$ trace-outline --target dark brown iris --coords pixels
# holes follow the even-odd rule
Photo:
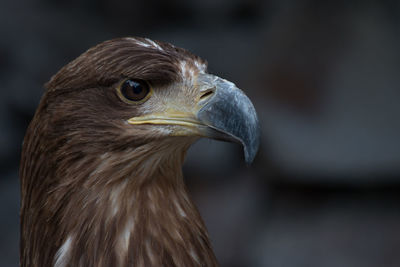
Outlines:
[[[122,85],[120,90],[122,95],[128,100],[133,101],[138,101],[142,100],[149,94],[150,90],[148,84],[144,81],[140,80],[129,79],[125,81],[124,81]]]

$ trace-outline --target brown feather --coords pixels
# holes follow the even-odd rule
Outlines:
[[[142,125],[128,130],[124,121],[141,110],[124,106],[113,90],[118,82],[127,77],[142,79],[155,84],[171,86],[183,80],[178,64],[183,59],[194,68],[195,62],[205,63],[199,58],[182,49],[164,43],[138,38],[123,38],[105,42],[89,50],[60,70],[46,85],[47,89],[25,136],[23,147],[20,172],[21,180],[21,266],[174,266],[218,266],[212,251],[205,226],[185,187],[181,169],[186,151],[196,138],[160,137],[160,133]],[[67,254],[62,253],[62,246],[70,247]]]

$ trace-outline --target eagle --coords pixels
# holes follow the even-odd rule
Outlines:
[[[20,267],[35,267],[52,266],[56,267],[161,266],[218,266],[204,222],[189,195],[183,179],[182,166],[188,148],[201,137],[240,143],[244,149],[245,160],[248,164],[254,159],[259,145],[260,128],[254,106],[246,95],[231,82],[207,72],[207,62],[186,50],[163,42],[142,38],[127,37],[106,41],[91,48],[62,68],[45,84],[46,88],[23,141],[20,170],[21,192]]]

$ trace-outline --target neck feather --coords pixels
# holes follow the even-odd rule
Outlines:
[[[189,197],[183,179],[181,167],[189,143],[183,145],[172,144],[168,141],[150,143],[131,149],[98,154],[92,158],[84,157],[79,161],[63,163],[69,168],[58,168],[57,179],[53,182],[48,183],[48,193],[41,196],[32,196],[37,199],[37,204],[23,205],[22,214],[22,241],[21,246],[22,266],[53,266],[57,267],[78,266],[217,266],[216,260],[211,248],[206,228],[196,208]],[[174,151],[166,148],[175,147]],[[30,212],[33,217],[27,217]]]

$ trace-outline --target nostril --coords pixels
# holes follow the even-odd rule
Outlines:
[[[214,92],[213,90],[208,90],[202,94],[200,98],[200,100],[203,100],[208,98],[215,93]]]

